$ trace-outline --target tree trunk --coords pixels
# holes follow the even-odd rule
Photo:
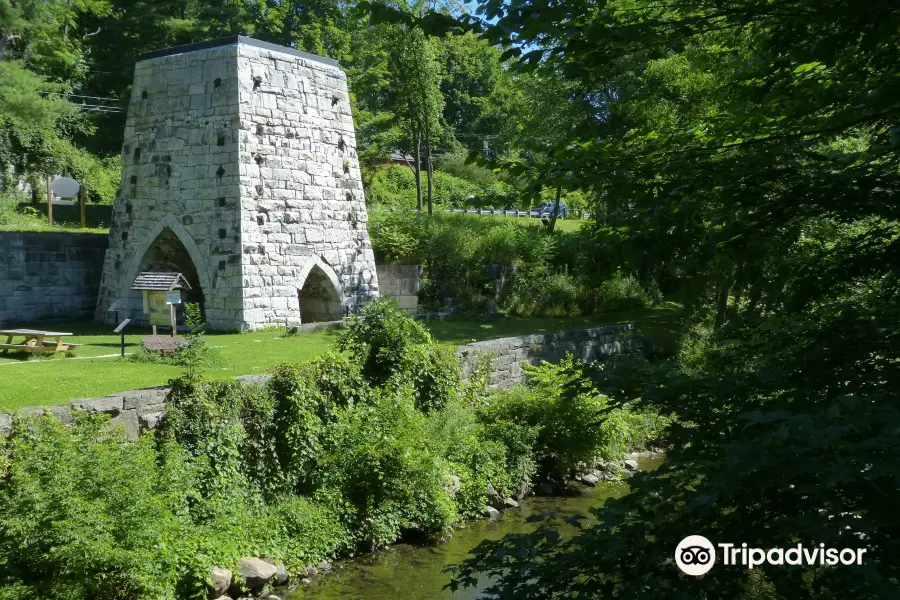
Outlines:
[[[728,304],[728,300],[735,280],[735,271],[732,266],[723,280],[718,292],[716,317],[714,327],[718,330],[725,322]]]
[[[555,227],[556,222],[559,209],[561,194],[561,186],[558,186],[557,188],[554,206],[553,212],[551,214],[550,222],[548,230],[548,234],[553,234]]]
[[[5,59],[6,50],[9,42],[11,38],[11,36],[7,34],[2,34],[0,37],[0,61]]]
[[[618,225],[618,211],[617,200],[608,195],[607,194],[606,205],[606,219],[607,225],[614,226]]]
[[[428,214],[433,215],[433,166],[431,158],[430,133],[427,121],[424,130],[424,137],[426,158],[427,190],[427,200]]]
[[[415,160],[415,175],[416,183],[417,205],[417,210],[421,212],[423,205],[423,201],[421,185],[421,142],[418,133],[414,133],[413,142],[414,142]]]
[[[762,295],[764,283],[764,279],[760,278],[751,285],[748,300],[748,305],[746,311],[747,314],[754,317],[758,315],[758,308]]]

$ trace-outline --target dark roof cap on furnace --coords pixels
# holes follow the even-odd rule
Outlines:
[[[150,59],[224,46],[243,44],[283,53],[333,66],[339,66],[336,60],[300,51],[287,47],[240,35],[234,35],[227,37],[157,50],[143,54],[138,58],[138,62]]]

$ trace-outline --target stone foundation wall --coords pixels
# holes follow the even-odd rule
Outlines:
[[[543,361],[558,362],[568,351],[584,362],[592,362],[627,350],[641,347],[646,341],[633,333],[634,325],[620,325],[551,334],[542,334],[492,340],[469,344],[458,349],[464,376],[469,378],[477,364],[479,355],[486,354],[491,355],[490,389],[506,389],[525,382],[526,377],[521,368],[522,363],[536,365]],[[21,412],[35,414],[48,410],[65,424],[72,421],[72,411],[79,410],[94,414],[110,414],[113,424],[124,426],[129,439],[137,439],[142,431],[155,428],[165,413],[165,400],[169,387],[157,387],[122,392],[100,398],[70,400],[66,405],[25,408]],[[264,386],[269,379],[269,375],[249,375],[236,378],[245,385]],[[0,414],[0,436],[8,436],[12,423],[12,414]],[[343,321],[316,325],[322,327],[341,327]]]
[[[418,294],[420,287],[420,281],[423,267],[419,265],[376,265],[380,294],[389,297],[398,301],[400,308],[408,312],[416,312],[418,308]]]
[[[82,411],[92,415],[105,414],[111,416],[111,424],[124,426],[128,439],[137,440],[142,431],[154,429],[165,414],[165,404],[170,388],[165,386],[125,391],[98,398],[88,398],[74,399],[62,405],[22,408],[19,413],[40,415],[46,410],[65,424],[71,423],[73,411]],[[0,436],[8,436],[11,430],[13,414],[0,413]],[[244,376],[237,379],[247,385],[264,385],[269,376]]]
[[[490,355],[491,372],[489,378],[489,387],[494,390],[506,389],[525,382],[526,376],[522,369],[522,364],[538,365],[542,362],[558,362],[568,352],[586,364],[616,354],[644,346],[644,339],[634,334],[634,324],[619,325],[549,334],[541,334],[484,341],[461,346],[457,351],[461,360],[464,377],[471,376],[479,361],[479,355]]]
[[[4,232],[0,234],[0,328],[13,328],[38,320],[83,318],[93,316],[102,271],[103,259],[108,243],[107,235],[99,234]]]
[[[112,424],[124,426],[129,439],[137,440],[141,431],[154,428],[165,413],[165,400],[169,391],[168,387],[151,388],[127,391],[99,398],[74,399],[63,405],[24,408],[19,412],[27,414],[41,414],[46,410],[66,425],[71,422],[73,411],[83,411],[89,414],[110,414]],[[0,435],[5,436],[9,434],[12,424],[12,414],[0,414]]]

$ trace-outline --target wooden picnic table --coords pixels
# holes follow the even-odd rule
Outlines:
[[[0,337],[7,335],[6,344],[0,344],[0,348],[5,354],[10,350],[15,350],[33,353],[52,352],[65,352],[79,345],[62,342],[62,337],[74,335],[71,333],[34,330],[30,329],[12,329],[10,330],[0,330]],[[13,343],[13,339],[17,337],[25,337],[21,343]],[[44,338],[55,338],[55,342],[46,340]]]

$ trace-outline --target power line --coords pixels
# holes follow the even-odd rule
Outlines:
[[[46,94],[56,94],[67,97],[92,99],[99,100],[108,100],[112,101],[121,102],[122,98],[99,97],[71,94],[63,92],[42,91],[39,93]]]
[[[93,112],[116,113],[118,114],[126,112],[119,108],[111,107],[100,105],[92,105],[82,104],[77,106],[82,110]]]

